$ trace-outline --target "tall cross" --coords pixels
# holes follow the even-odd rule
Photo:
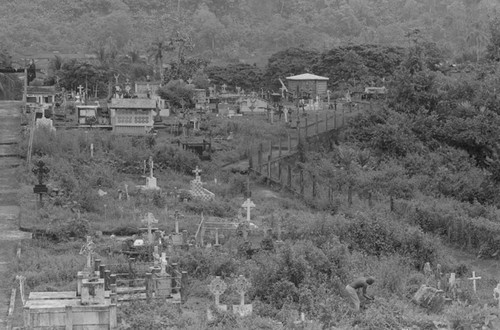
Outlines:
[[[250,212],[252,207],[253,209],[256,205],[252,202],[250,198],[247,198],[245,202],[242,205],[243,208],[246,208],[247,214],[247,221],[250,222]]]
[[[80,96],[82,95],[82,90],[85,88],[81,85],[79,85],[78,88]]]
[[[482,278],[480,277],[476,277],[475,272],[474,270],[472,273],[472,277],[467,279],[474,281],[473,282],[473,288],[475,294],[476,292],[476,280],[478,280]]]
[[[215,305],[218,307],[220,304],[220,296],[225,292],[227,288],[227,284],[219,277],[221,276],[216,276],[212,281],[209,286],[209,289],[214,296],[215,298]]]
[[[158,221],[151,212],[149,212],[145,215],[147,216],[143,219],[142,220],[143,223],[147,223],[148,236],[148,240],[151,245],[153,241],[152,230],[152,224],[154,223],[158,223]]]
[[[79,254],[86,254],[87,259],[86,262],[86,270],[89,271],[92,269],[92,259],[96,246],[94,242],[92,241],[92,237],[90,236],[86,236],[86,242],[82,247]]]
[[[234,285],[235,289],[240,295],[240,305],[245,305],[244,300],[245,294],[251,286],[251,284],[243,275],[239,275],[239,277],[235,280]]]
[[[195,177],[196,179],[200,179],[200,175],[199,175],[202,171],[202,170],[198,168],[198,166],[191,172],[195,173]]]

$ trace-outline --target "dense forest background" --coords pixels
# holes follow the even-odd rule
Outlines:
[[[0,43],[12,54],[33,54],[43,51],[98,53],[104,48],[111,48],[117,52],[134,51],[144,53],[154,43],[176,35],[188,40],[189,50],[193,55],[202,56],[214,62],[242,61],[251,64],[265,64],[269,55],[286,48],[297,47],[322,51],[348,44],[371,44],[387,46],[404,46],[409,44],[409,33],[418,28],[430,41],[438,44],[446,57],[453,61],[478,60],[484,54],[490,35],[490,23],[497,15],[500,5],[496,0],[143,0],[139,1],[125,0],[15,0],[0,0],[2,15],[0,22]]]

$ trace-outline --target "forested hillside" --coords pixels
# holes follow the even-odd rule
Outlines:
[[[264,63],[263,58],[280,50],[292,47],[325,50],[348,43],[405,46],[409,43],[409,32],[419,28],[430,41],[438,43],[449,59],[458,60],[476,60],[484,54],[490,34],[490,22],[495,17],[500,6],[496,0],[271,0],[99,0],[38,0],[0,0],[2,11],[0,22],[0,43],[13,54],[31,54],[42,51],[81,52],[96,52],[104,46],[118,51],[137,50],[144,53],[151,44],[178,34],[189,38],[190,52],[213,59],[230,60],[244,59],[249,63]]]

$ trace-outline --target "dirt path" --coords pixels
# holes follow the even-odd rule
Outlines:
[[[18,220],[20,209],[18,205],[16,169],[23,162],[16,153],[16,145],[20,128],[20,123],[21,119],[19,110],[20,102],[8,101],[0,101],[0,277],[5,281],[0,281],[0,329],[7,329],[7,317],[11,291],[13,283],[5,280],[9,274],[9,265],[15,253],[16,245],[20,239],[27,238],[27,234],[18,230]]]

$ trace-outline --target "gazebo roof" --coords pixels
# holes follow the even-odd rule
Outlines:
[[[315,75],[314,74],[306,73],[304,74],[297,75],[295,76],[287,77],[286,80],[299,81],[309,81],[325,81],[329,80],[329,78]]]

